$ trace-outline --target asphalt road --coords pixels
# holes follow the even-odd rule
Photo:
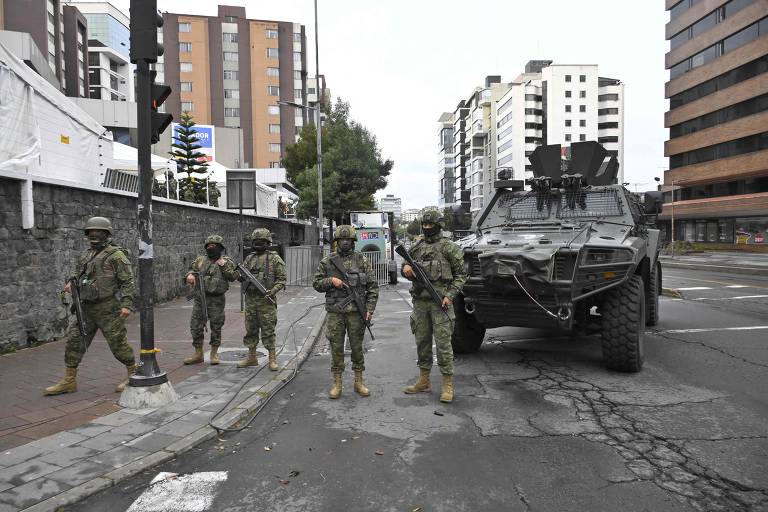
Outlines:
[[[383,289],[374,329],[377,339],[368,343],[366,376],[373,396],[362,399],[353,393],[348,372],[343,396],[335,402],[325,398],[330,383],[328,350],[322,343],[299,375],[243,433],[223,437],[67,509],[81,511],[142,511],[216,510],[229,512],[262,510],[491,511],[603,511],[768,510],[768,279],[668,269],[664,274],[664,286],[683,289],[684,300],[662,298],[660,323],[646,336],[646,366],[639,374],[620,374],[603,369],[598,337],[573,338],[558,332],[509,328],[492,330],[479,354],[458,358],[455,403],[440,405],[436,388],[431,395],[405,396],[400,389],[417,373],[404,290]],[[161,471],[185,475],[169,483],[147,485]]]

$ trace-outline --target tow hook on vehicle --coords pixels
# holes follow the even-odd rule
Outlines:
[[[475,310],[475,303],[465,299],[465,310],[467,314],[473,314]]]
[[[557,319],[560,326],[567,329],[571,327],[573,317],[574,309],[573,304],[569,302],[570,303],[561,304],[557,309]]]

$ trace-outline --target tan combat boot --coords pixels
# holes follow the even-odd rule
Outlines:
[[[136,371],[137,366],[135,363],[130,365],[126,365],[127,374],[126,378],[117,385],[115,391],[118,392],[122,392],[128,383],[130,378]]]
[[[355,370],[355,374],[354,389],[360,396],[366,397],[370,396],[370,391],[365,385],[363,379],[363,370]]]
[[[44,391],[44,395],[55,395],[76,392],[77,390],[76,380],[77,372],[77,368],[73,368],[67,367],[65,371],[65,375],[63,379],[53,386],[47,387]]]
[[[204,360],[203,350],[202,346],[194,346],[195,354],[183,360],[184,365],[198,364],[203,362]]]
[[[272,371],[277,371],[279,368],[277,362],[276,356],[276,352],[273,348],[272,350],[269,350],[269,369]]]
[[[249,348],[249,352],[247,358],[239,362],[238,365],[239,368],[243,368],[251,366],[258,366],[258,358],[257,351],[255,347]]]
[[[211,346],[210,353],[210,365],[218,365],[220,362],[220,358],[218,354],[218,346]]]
[[[440,402],[447,403],[451,403],[453,400],[453,375],[443,375],[442,390],[440,397]]]
[[[334,373],[334,382],[333,386],[329,392],[329,399],[336,399],[340,397],[342,392],[342,373]]]
[[[404,393],[409,394],[421,393],[422,392],[427,393],[431,392],[430,371],[429,369],[420,369],[420,374],[419,378],[415,384],[407,386],[404,390]]]

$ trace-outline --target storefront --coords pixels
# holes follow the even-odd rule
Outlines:
[[[747,218],[729,218],[713,219],[675,220],[675,240],[684,241],[694,243],[713,243],[750,244],[766,244],[768,237],[768,217],[751,217]],[[672,237],[669,231],[669,221],[661,221],[662,240],[671,241]]]

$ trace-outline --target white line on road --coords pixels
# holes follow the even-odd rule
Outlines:
[[[728,288],[734,288],[732,289],[741,288],[748,288],[751,286],[747,285],[733,284],[735,285],[729,285],[725,287]]]
[[[714,288],[710,287],[686,287],[684,288],[675,288],[676,290],[681,291],[687,291],[706,290],[710,290]]]
[[[669,333],[696,333],[703,332],[726,331],[736,331],[759,330],[763,330],[768,329],[768,326],[746,326],[742,327],[704,328],[680,329],[665,330],[653,331],[645,331],[650,334]]]
[[[130,507],[126,512],[204,512],[210,509],[220,484],[227,480],[227,471],[221,472],[201,472],[181,476],[174,473],[161,472],[152,480],[149,486]]]
[[[749,295],[745,296],[724,297],[710,298],[694,298],[689,300],[700,301],[706,300],[711,301],[734,300],[745,299],[768,298],[768,295]]]

